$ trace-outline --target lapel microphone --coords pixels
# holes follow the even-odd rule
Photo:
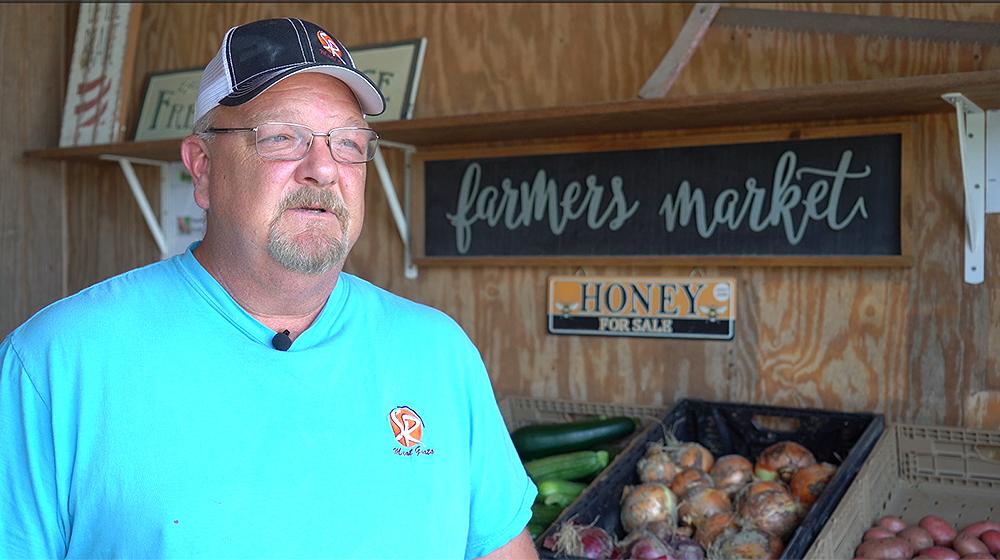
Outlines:
[[[271,342],[273,347],[277,350],[282,351],[287,351],[290,347],[292,342],[290,338],[290,331],[286,329],[282,332],[276,333]]]

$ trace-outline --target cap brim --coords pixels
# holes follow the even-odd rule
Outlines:
[[[237,106],[250,101],[268,89],[275,84],[288,77],[299,73],[312,72],[326,74],[343,82],[351,89],[358,101],[363,113],[373,116],[383,113],[385,109],[385,101],[381,93],[372,81],[362,72],[341,66],[321,63],[305,63],[286,69],[263,75],[245,84],[238,86],[237,90],[218,101],[220,105],[229,106]]]

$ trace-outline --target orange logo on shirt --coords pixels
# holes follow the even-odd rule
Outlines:
[[[388,416],[391,428],[398,443],[404,447],[408,448],[422,443],[421,441],[424,424],[421,418],[414,410],[407,406],[401,406],[393,409]]]

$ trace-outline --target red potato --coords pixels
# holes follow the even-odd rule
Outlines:
[[[967,534],[961,534],[956,537],[951,546],[954,550],[963,556],[981,553],[988,553],[989,549],[979,538],[971,536]]]
[[[973,553],[975,554],[961,556],[961,560],[996,560],[994,556],[988,553]]]
[[[950,548],[939,546],[936,546],[918,551],[918,556],[927,557],[936,560],[960,560],[959,554]]]
[[[948,546],[953,542],[958,532],[947,521],[937,516],[929,515],[922,518],[919,522],[919,526],[928,532],[937,546]]]
[[[894,534],[898,533],[907,527],[907,525],[900,517],[887,515],[882,517],[877,521],[876,525],[886,529]]]
[[[885,560],[910,560],[914,554],[914,550],[911,544],[904,539],[895,537],[865,541],[855,550],[855,555],[859,557],[865,558]]]
[[[995,531],[1000,531],[1000,522],[990,521],[986,520],[968,525],[960,531],[958,536],[968,535],[979,538],[982,533],[992,530]]]
[[[863,541],[876,540],[897,536],[893,532],[881,527],[872,527],[865,532],[863,536]]]
[[[912,526],[900,531],[897,536],[904,538],[910,542],[914,547],[915,550],[920,550],[934,546],[934,542],[929,532],[918,526]]]
[[[1000,531],[991,529],[984,532],[979,536],[980,540],[986,545],[990,552],[995,554],[1000,552]]]

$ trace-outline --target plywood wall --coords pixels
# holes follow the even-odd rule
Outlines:
[[[896,419],[957,424],[970,421],[962,407],[970,393],[1000,388],[1000,229],[994,216],[988,222],[987,284],[963,285],[961,274],[962,202],[955,124],[948,115],[916,117],[918,151],[912,200],[915,264],[909,269],[704,268],[703,275],[734,275],[739,281],[738,328],[732,343],[548,336],[544,324],[547,276],[576,272],[576,266],[524,267],[424,267],[415,281],[402,277],[402,247],[374,172],[370,172],[366,229],[347,268],[405,296],[441,308],[456,318],[480,347],[499,393],[642,404],[665,404],[683,396],[883,412]],[[427,56],[415,113],[424,117],[633,99],[684,23],[690,4],[263,4],[148,4],[144,8],[133,99],[141,98],[142,78],[150,72],[204,65],[216,50],[223,33],[230,25],[264,17],[299,16],[325,25],[349,46],[427,36]],[[713,27],[669,95],[680,96],[886,77],[1000,68],[998,47]],[[67,179],[70,290],[156,258],[156,249],[113,166],[73,166]],[[783,8],[1000,22],[1000,7],[994,4],[859,4],[787,5]],[[589,274],[688,275],[691,268],[586,267]],[[399,156],[391,153],[387,157],[398,178],[402,176]]]
[[[36,41],[38,29],[54,30],[57,38],[65,26],[65,7],[61,5],[35,6],[5,4],[0,7],[0,98],[0,128],[4,139],[0,144],[0,291],[0,339],[33,313],[62,295],[64,270],[62,165],[26,160],[21,156],[24,150],[54,146],[58,143],[63,83],[61,75],[65,44],[61,41]],[[39,73],[40,68],[52,69],[48,74]]]

